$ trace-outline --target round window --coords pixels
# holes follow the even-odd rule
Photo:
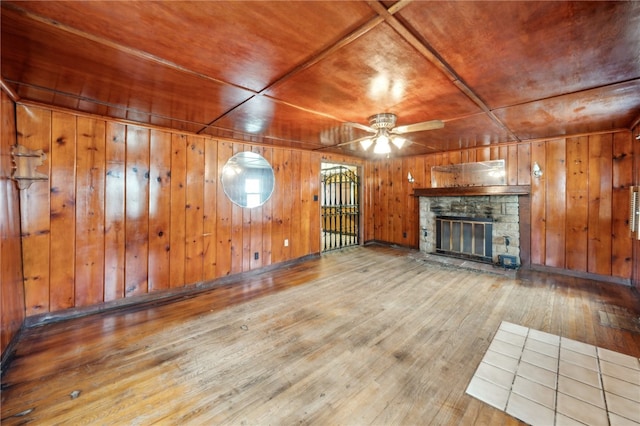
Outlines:
[[[242,207],[251,208],[261,206],[269,199],[273,192],[275,185],[275,178],[273,170],[271,166],[267,160],[259,154],[252,152],[241,152],[236,154],[228,160],[222,170],[221,177],[222,185],[225,193],[230,200],[237,205]]]

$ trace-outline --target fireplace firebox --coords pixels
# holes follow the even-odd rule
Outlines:
[[[493,218],[461,217],[457,216],[436,216],[436,253],[457,257],[492,263],[492,236]]]

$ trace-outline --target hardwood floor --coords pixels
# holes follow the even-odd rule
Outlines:
[[[601,312],[609,310],[639,317],[640,301],[636,292],[627,287],[530,272],[520,279],[456,269],[418,260],[412,251],[373,245],[336,251],[294,266],[258,274],[247,279],[166,303],[133,307],[28,329],[23,333],[14,359],[2,380],[2,424],[42,423],[89,424],[460,424],[520,424],[517,420],[465,394],[465,390],[502,320],[640,357],[640,334],[600,324]]]

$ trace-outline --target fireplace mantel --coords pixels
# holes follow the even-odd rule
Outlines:
[[[497,195],[529,195],[531,191],[531,185],[501,185],[499,186],[478,186],[458,187],[436,188],[415,188],[412,195],[416,197],[427,197],[450,196],[474,196]]]

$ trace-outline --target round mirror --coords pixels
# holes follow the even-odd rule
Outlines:
[[[269,199],[273,192],[275,185],[275,178],[273,170],[271,166],[267,160],[259,154],[252,152],[240,152],[231,157],[222,169],[221,180],[224,191],[228,198],[238,206],[250,208],[261,206]]]

